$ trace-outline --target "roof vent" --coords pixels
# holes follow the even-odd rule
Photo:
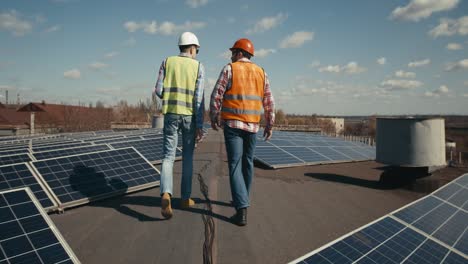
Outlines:
[[[382,163],[394,166],[411,167],[425,167],[432,168],[446,166],[445,137],[445,126],[444,119],[440,118],[377,118],[376,151],[376,161]]]

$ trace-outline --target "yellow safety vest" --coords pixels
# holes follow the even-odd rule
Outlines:
[[[168,113],[184,115],[192,115],[194,107],[194,98],[196,82],[198,77],[199,66],[199,62],[189,57],[175,56],[166,58],[165,72],[165,76],[163,84],[163,105],[162,109],[164,114]]]

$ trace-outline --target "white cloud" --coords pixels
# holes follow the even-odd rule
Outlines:
[[[412,0],[407,5],[403,7],[399,6],[391,12],[390,18],[399,20],[418,21],[422,19],[427,18],[432,14],[438,12],[450,10],[454,8],[459,4],[459,0]]]
[[[342,66],[338,65],[329,65],[318,69],[319,72],[338,73],[345,72],[343,73],[350,74],[358,74],[367,71],[367,69],[358,65],[358,63],[354,62],[350,62],[347,64]]]
[[[271,17],[265,17],[261,19],[255,24],[253,28],[248,29],[245,34],[251,34],[264,32],[272,29],[283,23],[287,18],[287,14],[280,13],[275,16]]]
[[[386,80],[381,83],[380,85],[386,89],[390,91],[395,90],[409,90],[417,88],[423,85],[423,83],[419,81],[415,80],[411,80],[393,79],[389,79],[391,80]]]
[[[423,60],[410,62],[408,65],[408,67],[419,67],[424,66],[430,64],[430,60],[429,59],[425,59]]]
[[[448,94],[450,90],[449,89],[446,85],[442,85],[437,89],[433,91],[426,91],[424,94],[424,96],[429,97],[439,97],[443,95],[447,95]]]
[[[50,33],[55,32],[60,30],[62,28],[58,25],[56,25],[51,27],[50,27],[45,30],[45,33]]]
[[[456,50],[460,50],[464,48],[463,47],[461,44],[457,43],[448,43],[446,47],[448,50],[452,50],[452,51]]]
[[[400,70],[395,72],[395,76],[399,78],[415,78],[416,76],[417,75],[413,72],[406,72],[402,70]]]
[[[15,10],[11,10],[11,11],[0,13],[0,30],[3,30],[11,32],[14,36],[23,36],[28,33],[32,31],[32,25],[30,22],[21,19],[21,15],[16,11]]]
[[[466,86],[468,86],[468,81],[465,81],[464,84]]]
[[[320,72],[324,72],[335,73],[339,73],[341,72],[341,68],[340,65],[327,65],[329,66],[322,67],[317,70]]]
[[[314,39],[314,32],[300,31],[297,32],[292,33],[294,34],[288,36],[281,41],[280,43],[280,47],[283,48],[296,48],[301,46],[306,42]]]
[[[139,23],[134,21],[128,21],[124,23],[124,27],[128,32],[132,33],[136,32],[140,30],[148,34],[155,34],[159,33],[163,35],[173,35],[185,31],[191,31],[203,28],[206,26],[206,22],[197,22],[187,21],[183,24],[178,25],[173,23],[174,22],[166,21],[159,23],[153,20],[149,22],[145,21]]]
[[[428,33],[431,37],[436,38],[442,36],[452,36],[457,34],[463,36],[468,35],[468,16],[463,16],[456,20],[447,18],[444,18],[440,19],[440,24],[428,32]]]
[[[260,49],[255,51],[255,57],[257,57],[262,58],[274,53],[276,53],[276,50],[274,49]]]
[[[386,58],[385,57],[381,57],[377,59],[377,63],[380,65],[385,65],[386,63]]]
[[[104,58],[110,59],[118,55],[119,55],[119,53],[114,51],[110,52],[104,55],[106,57]]]
[[[189,7],[193,8],[197,8],[201,6],[206,5],[208,2],[208,0],[186,0],[185,2]]]
[[[354,62],[349,62],[347,65],[342,68],[343,69],[345,73],[350,74],[358,74],[366,71],[367,69],[358,65],[358,63]]]
[[[109,65],[101,62],[95,61],[97,62],[94,62],[90,64],[89,63],[89,68],[93,69],[94,70],[101,70],[106,68],[110,66]]]
[[[436,91],[441,94],[445,94],[449,92],[449,88],[445,85],[443,85],[439,87]]]
[[[468,59],[464,59],[457,62],[449,63],[446,67],[446,71],[453,71],[465,69],[465,70],[468,69]]]
[[[129,32],[136,32],[139,28],[140,30],[141,25],[133,21],[128,21],[124,23],[124,28]]]
[[[468,93],[464,93],[463,96],[464,97],[468,98]]]
[[[70,79],[80,79],[81,77],[81,72],[77,69],[74,69],[64,72],[64,77]]]

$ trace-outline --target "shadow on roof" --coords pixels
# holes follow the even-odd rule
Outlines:
[[[370,180],[352,177],[344,175],[333,174],[325,173],[306,173],[303,175],[310,177],[321,180],[340,183],[354,185],[362,187],[375,189],[386,190],[402,188],[409,185],[413,183],[418,179],[424,177],[431,176],[426,171],[422,170],[416,170],[412,169],[408,170],[395,167],[388,166],[386,167],[380,167],[379,169],[383,170],[378,181],[374,180]]]

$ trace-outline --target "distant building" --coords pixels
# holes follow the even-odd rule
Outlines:
[[[326,117],[319,117],[318,120],[323,120],[323,121],[327,120],[330,121],[334,124],[335,128],[335,133],[339,134],[339,133],[343,132],[344,128],[344,118]]]
[[[18,108],[14,105],[0,107],[0,135],[21,135],[30,133],[31,125],[31,120],[35,121],[33,126],[35,133],[51,133],[79,131],[100,130],[110,129],[110,125],[112,118],[112,109],[108,108],[93,108],[81,106],[77,106],[54,104],[49,104],[44,102],[36,103],[31,102]],[[31,113],[34,113],[34,118],[31,118]]]
[[[0,136],[22,135],[29,134],[29,114],[27,113],[17,112],[15,106],[8,105],[4,105],[0,103]]]

